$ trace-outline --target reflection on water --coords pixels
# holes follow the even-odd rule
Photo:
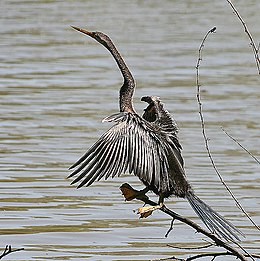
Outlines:
[[[8,255],[9,260],[146,260],[172,256],[184,256],[189,254],[188,250],[169,248],[168,243],[182,246],[203,244],[200,235],[177,221],[174,230],[166,240],[164,236],[169,227],[170,218],[158,212],[146,220],[139,220],[132,210],[140,206],[140,202],[124,202],[118,187],[126,181],[138,187],[142,187],[137,178],[127,175],[78,190],[70,186],[66,177],[68,173],[67,169],[96,139],[109,125],[99,123],[104,117],[118,110],[117,98],[122,79],[114,62],[107,51],[95,42],[71,30],[68,25],[86,26],[91,30],[99,30],[108,33],[119,47],[136,78],[138,86],[135,97],[136,108],[141,112],[144,106],[138,99],[143,95],[159,95],[179,123],[187,174],[198,194],[248,235],[242,243],[249,251],[257,252],[260,246],[259,234],[237,209],[218,179],[208,160],[202,139],[195,95],[195,65],[197,57],[197,49],[204,34],[213,26],[217,26],[217,33],[211,35],[206,44],[201,69],[201,78],[203,93],[203,107],[212,154],[221,173],[240,201],[256,222],[260,224],[259,166],[220,130],[221,125],[250,150],[254,155],[259,156],[259,78],[248,42],[241,26],[225,1],[216,3],[208,1],[165,1],[161,4],[157,1],[101,1],[10,1],[1,2],[1,66],[0,75],[1,119],[0,124],[1,154],[0,163],[1,169],[0,188],[1,207],[0,247],[10,243],[13,247],[25,247],[25,251]],[[237,5],[256,39],[260,38],[258,9],[259,1],[238,1]],[[199,222],[186,201],[172,198],[166,204],[178,212]]]

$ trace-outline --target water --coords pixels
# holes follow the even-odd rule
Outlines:
[[[255,222],[260,223],[259,165],[224,134],[219,127],[222,126],[256,156],[259,157],[259,127],[260,122],[259,91],[259,78],[248,40],[241,25],[225,1],[163,1],[94,1],[5,1],[1,1],[1,67],[0,74],[1,120],[0,124],[1,154],[0,163],[1,169],[0,188],[1,207],[0,228],[0,247],[10,244],[15,248],[25,247],[24,251],[11,254],[5,260],[149,260],[173,256],[185,257],[192,253],[186,250],[167,247],[167,243],[183,247],[201,245],[203,237],[179,222],[175,224],[174,230],[167,239],[163,238],[172,220],[167,216],[156,211],[149,219],[141,220],[131,211],[141,206],[141,201],[124,202],[118,187],[126,181],[138,188],[143,188],[137,178],[127,175],[78,190],[69,184],[67,169],[110,125],[100,123],[104,117],[118,110],[117,97],[122,78],[108,51],[94,41],[72,30],[69,24],[105,32],[114,40],[135,76],[138,85],[135,95],[135,107],[140,113],[145,106],[139,100],[142,95],[159,95],[178,122],[187,174],[198,195],[240,228],[247,236],[241,243],[248,251],[259,252],[260,244],[259,233],[235,206],[216,176],[205,151],[201,130],[196,99],[195,68],[198,47],[205,33],[213,27],[217,26],[217,33],[209,36],[204,50],[201,68],[202,98],[204,114],[212,154],[219,170],[241,203],[251,215]],[[257,43],[260,37],[259,1],[235,1]],[[185,200],[171,198],[166,204],[179,213],[200,222]]]

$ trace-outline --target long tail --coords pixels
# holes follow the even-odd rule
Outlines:
[[[223,217],[215,211],[208,205],[196,196],[193,192],[189,192],[186,197],[188,200],[193,209],[204,223],[211,232],[214,233],[228,241],[240,241],[239,235],[244,236],[244,234],[238,229]]]

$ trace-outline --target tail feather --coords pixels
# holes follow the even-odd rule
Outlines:
[[[240,241],[239,235],[244,236],[244,234],[232,224],[219,214],[215,211],[208,205],[196,196],[192,191],[187,194],[187,198],[189,202],[193,209],[204,223],[211,232],[214,233],[228,241]]]

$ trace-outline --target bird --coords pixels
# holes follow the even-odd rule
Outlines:
[[[119,92],[119,112],[113,114],[103,119],[103,122],[110,122],[114,125],[107,130],[69,169],[74,171],[67,178],[75,177],[71,184],[78,183],[78,188],[85,186],[90,186],[95,181],[103,179],[113,178],[127,172],[136,175],[146,187],[138,193],[144,195],[150,190],[159,197],[157,206],[151,206],[139,208],[139,213],[145,217],[151,214],[154,210],[163,207],[165,199],[171,196],[187,199],[193,209],[211,232],[223,238],[228,241],[240,241],[240,235],[244,236],[242,232],[198,197],[195,193],[185,174],[184,161],[181,153],[182,149],[178,137],[178,127],[176,122],[165,108],[161,100],[158,96],[145,96],[140,99],[148,104],[141,117],[135,110],[133,104],[133,97],[136,86],[134,78],[123,58],[115,45],[108,35],[97,31],[90,31],[78,27],[72,26],[72,28],[94,39],[106,48],[112,55],[123,77],[123,84]],[[137,194],[132,198],[137,197]]]

